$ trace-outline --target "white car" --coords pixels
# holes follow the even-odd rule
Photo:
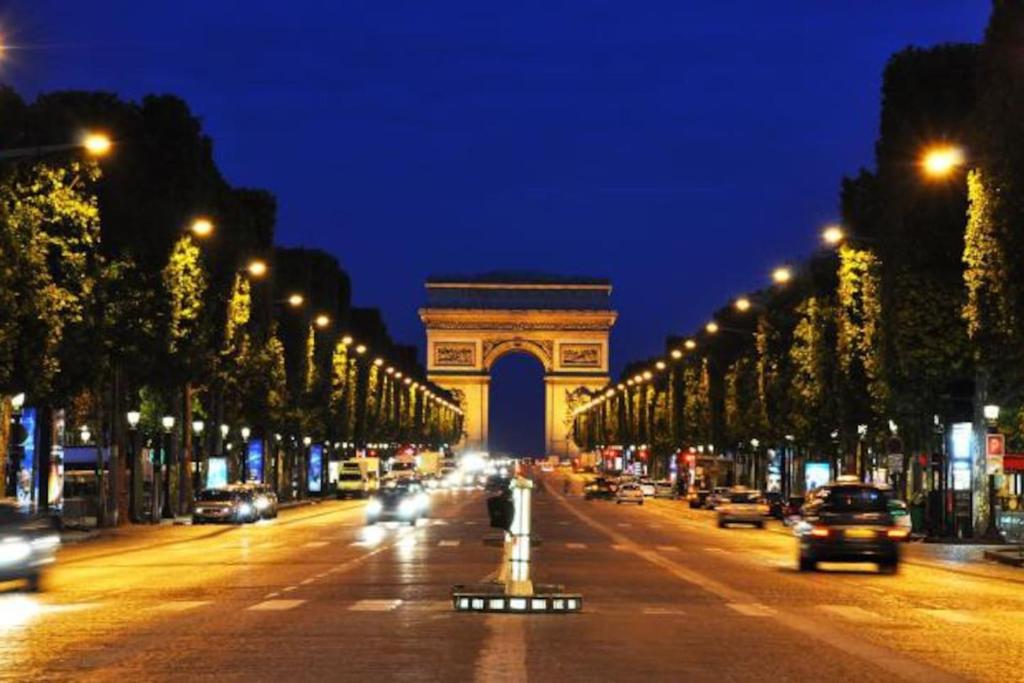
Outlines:
[[[769,508],[762,495],[758,490],[736,488],[726,493],[723,500],[716,506],[718,527],[723,528],[732,523],[753,525],[762,529],[769,516]]]
[[[619,485],[615,493],[615,500],[616,504],[620,504],[624,502],[631,503],[635,503],[642,506],[644,502],[644,494],[639,484],[630,482]]]
[[[639,485],[644,496],[647,497],[654,497],[656,493],[656,488],[654,482],[648,479],[643,479],[639,481]]]

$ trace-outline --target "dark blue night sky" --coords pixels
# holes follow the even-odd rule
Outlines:
[[[667,333],[691,330],[734,294],[763,285],[773,265],[814,250],[819,226],[836,218],[840,178],[871,162],[882,70],[889,54],[906,46],[980,40],[990,7],[984,0],[905,0],[883,3],[854,0],[749,0],[638,2],[359,2],[180,0],[173,2],[25,0],[6,3],[0,17],[7,40],[26,47],[4,60],[2,77],[28,96],[51,89],[107,89],[134,99],[150,92],[172,92],[186,98],[215,141],[217,161],[232,184],[268,188],[280,199],[279,242],[325,248],[335,254],[353,277],[358,304],[381,306],[395,338],[423,345],[417,311],[427,274],[519,269],[610,277],[621,318],[613,336],[614,365],[661,351]]]

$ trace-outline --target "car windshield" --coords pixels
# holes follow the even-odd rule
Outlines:
[[[823,508],[827,511],[838,512],[884,512],[888,509],[885,494],[880,490],[875,488],[863,486],[839,486],[830,488],[825,491]]]
[[[196,500],[205,502],[230,501],[234,497],[234,493],[227,490],[210,489],[200,491],[196,496]]]
[[[354,473],[339,474],[339,479],[343,481],[361,481],[362,477],[360,474]]]
[[[756,492],[734,492],[729,494],[728,498],[731,503],[750,504],[757,504],[760,500],[760,494]]]

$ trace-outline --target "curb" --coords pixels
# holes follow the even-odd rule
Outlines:
[[[999,551],[985,550],[984,555],[985,559],[991,560],[1005,565],[1017,567],[1024,567],[1024,557],[1019,550],[1007,551]],[[1014,555],[1009,555],[1011,551]]]

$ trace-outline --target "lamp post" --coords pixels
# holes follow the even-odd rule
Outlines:
[[[240,430],[240,434],[242,439],[242,443],[238,457],[239,459],[239,465],[240,479],[243,483],[249,479],[248,466],[247,460],[248,442],[251,431],[249,427],[243,426]]]
[[[196,419],[192,423],[196,456],[193,465],[194,470],[193,475],[193,490],[197,491],[203,488],[202,482],[203,476],[204,466],[202,442],[202,438],[205,428],[204,420]]]
[[[142,476],[137,443],[137,431],[141,415],[136,409],[126,412],[126,420],[129,426],[128,443],[129,452],[128,456],[131,470],[131,483],[129,497],[129,505],[132,521],[137,523],[142,521],[142,516],[139,508],[142,498]]]
[[[161,516],[166,519],[173,519],[175,515],[170,502],[171,495],[170,484],[170,459],[171,433],[174,427],[175,419],[173,416],[164,416],[161,421],[164,431],[164,445],[161,462],[163,485],[163,496]]]

